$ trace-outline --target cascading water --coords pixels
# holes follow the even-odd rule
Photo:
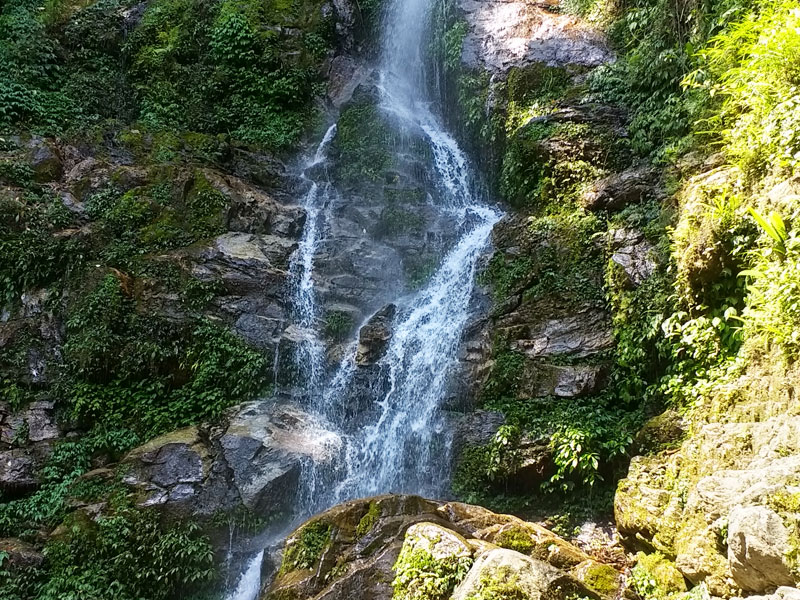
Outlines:
[[[306,221],[303,235],[298,250],[294,255],[290,265],[290,280],[292,284],[292,310],[293,322],[300,338],[295,347],[295,365],[303,365],[303,379],[297,383],[313,393],[317,390],[322,378],[324,369],[324,346],[316,332],[319,315],[313,281],[313,260],[319,244],[322,212],[334,193],[332,185],[327,181],[319,182],[311,180],[309,189],[301,203],[306,213]],[[336,124],[329,127],[313,157],[304,163],[302,179],[308,181],[305,172],[325,161],[325,153],[336,132]]]
[[[389,492],[403,492],[434,496],[442,494],[448,478],[449,440],[441,407],[450,374],[456,363],[459,344],[468,318],[477,264],[489,242],[492,228],[502,215],[483,199],[466,157],[429,108],[424,86],[424,63],[421,53],[428,24],[431,0],[394,0],[387,13],[379,80],[382,109],[395,120],[399,129],[419,133],[429,146],[438,193],[429,195],[436,211],[448,220],[456,237],[433,276],[423,288],[408,297],[393,299],[398,308],[391,340],[374,373],[386,384],[373,386],[371,420],[355,432],[342,430],[343,460],[323,469],[309,463],[302,472],[297,521],[347,499]],[[304,374],[299,383],[307,409],[327,423],[344,423],[342,401],[356,371],[354,342],[334,371],[325,373],[325,346],[319,333],[320,312],[313,283],[314,261],[326,219],[326,209],[337,196],[333,185],[326,179],[312,181],[303,202],[307,217],[304,234],[291,264],[293,322],[301,337],[296,350],[296,364],[302,366]],[[306,163],[306,170],[325,161],[326,149],[336,134],[335,125],[328,130],[313,159]],[[257,589],[260,575],[257,569],[248,568],[236,590]],[[230,600],[246,598],[240,594]]]

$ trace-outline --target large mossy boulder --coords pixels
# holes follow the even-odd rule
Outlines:
[[[286,541],[282,564],[276,577],[262,595],[262,600],[321,598],[332,600],[388,600],[392,598],[408,600],[445,600],[464,597],[495,598],[488,593],[502,589],[519,589],[525,598],[565,599],[575,594],[587,598],[617,598],[624,589],[623,576],[613,567],[595,562],[583,552],[544,528],[508,515],[496,514],[484,508],[460,503],[427,500],[416,496],[387,495],[344,503],[314,517],[292,533]]]

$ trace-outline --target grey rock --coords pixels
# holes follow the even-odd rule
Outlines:
[[[329,462],[336,458],[342,443],[338,435],[328,430],[315,418],[295,407],[287,406],[280,407],[263,402],[254,402],[241,405],[233,415],[226,431],[220,440],[222,455],[233,472],[232,480],[245,506],[258,511],[277,506],[284,508],[291,506],[292,495],[303,461],[310,460],[319,463]]]
[[[376,363],[384,354],[392,335],[392,322],[397,308],[394,304],[389,304],[374,314],[361,329],[359,335],[359,342],[356,355],[356,363],[360,366],[367,366]]]
[[[328,73],[328,97],[331,103],[337,108],[341,107],[351,99],[356,88],[369,77],[370,71],[362,64],[351,57],[346,55],[339,55],[332,60]]]
[[[36,489],[39,483],[37,472],[42,463],[30,449],[24,448],[16,448],[0,452],[0,491],[10,496],[25,493]]]
[[[649,168],[634,168],[607,177],[593,183],[582,195],[581,202],[586,209],[595,211],[600,210],[618,210],[630,204],[638,203],[648,198],[657,196],[659,192],[656,187],[656,172]]]
[[[452,436],[452,454],[456,462],[463,451],[467,448],[475,446],[481,446],[491,442],[497,432],[505,423],[505,417],[501,412],[477,410],[466,414],[448,413],[448,419],[451,424]]]
[[[627,277],[630,286],[637,287],[656,271],[657,266],[653,256],[653,246],[647,241],[642,233],[636,230],[623,228],[609,231],[609,235],[612,254],[611,260],[621,267]]]
[[[8,403],[0,403],[0,443],[11,444],[15,442],[40,442],[59,438],[63,434],[55,419],[55,403],[48,401],[37,401],[29,404],[19,411],[12,411]],[[24,435],[24,439],[19,438]]]
[[[234,407],[229,411],[221,428],[213,430],[190,427],[161,436],[130,452],[122,462],[127,470],[123,482],[135,491],[140,505],[154,507],[166,515],[208,517],[220,512],[245,507],[265,516],[285,511],[292,506],[301,467],[305,461],[326,462],[334,459],[341,447],[341,439],[308,414],[290,404],[282,406],[270,401],[253,401]]]
[[[56,148],[40,137],[33,137],[27,145],[29,157],[29,161],[34,173],[35,180],[40,183],[47,183],[59,180],[63,174],[63,164]]]
[[[547,11],[530,2],[519,0],[461,0],[460,5],[470,26],[470,30],[464,42],[462,60],[470,67],[482,66],[494,71],[505,71],[511,67],[537,62],[558,66],[574,64],[593,67],[613,60],[613,55],[606,45],[602,33],[574,17]]]
[[[22,540],[15,538],[4,538],[0,540],[0,553],[6,553],[7,561],[3,563],[3,568],[10,567],[13,569],[28,569],[40,567],[44,561],[44,555],[32,545]]]
[[[306,217],[298,205],[280,203],[276,197],[242,180],[207,169],[202,172],[209,184],[223,194],[231,204],[226,217],[227,229],[232,232],[242,232],[296,238],[301,234]]]
[[[763,506],[735,507],[728,516],[728,559],[732,575],[737,584],[745,590],[753,592],[764,592],[779,586],[794,585],[795,581],[785,558],[791,549],[788,531],[781,518],[769,508]]]
[[[606,368],[602,365],[557,365],[543,364],[537,361],[525,366],[521,379],[519,392],[521,396],[532,397],[576,397],[590,394],[598,390],[604,383]]]
[[[537,318],[532,315],[533,308],[507,317],[501,321],[500,326],[513,323],[514,327],[508,327],[512,340],[511,347],[522,352],[531,358],[568,355],[578,357],[586,357],[612,347],[614,341],[607,312],[588,307],[583,309],[552,318],[541,319],[541,315]]]

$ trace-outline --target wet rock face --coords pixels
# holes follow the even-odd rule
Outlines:
[[[504,71],[511,67],[534,62],[545,63],[549,65],[564,65],[571,64],[591,67],[600,65],[613,59],[613,55],[606,45],[601,33],[581,22],[577,18],[550,12],[539,4],[520,0],[460,0],[460,6],[472,28],[464,42],[462,60],[470,67],[482,66],[493,71]]]
[[[508,515],[499,515],[480,507],[457,503],[436,502],[413,496],[390,496],[364,499],[339,505],[309,520],[287,539],[281,569],[269,588],[262,593],[262,600],[321,598],[332,600],[389,600],[395,593],[408,598],[423,589],[436,589],[438,597],[467,599],[493,583],[509,597],[563,600],[574,594],[591,599],[618,597],[623,592],[622,577],[612,566],[598,564],[580,550],[543,528]],[[593,588],[601,569],[609,585],[602,590]]]
[[[266,401],[254,401],[235,407],[229,411],[223,425],[212,430],[191,427],[161,436],[134,450],[124,459],[123,464],[127,471],[124,482],[135,491],[140,505],[156,507],[165,514],[173,516],[211,516],[218,512],[244,507],[262,516],[279,513],[289,509],[293,504],[297,481],[304,460],[322,463],[333,461],[341,444],[339,438],[297,407]]]
[[[38,472],[50,454],[53,442],[63,435],[62,429],[58,426],[55,416],[55,403],[48,401],[35,401],[16,413],[7,403],[0,403],[0,491],[9,497],[30,492],[39,486]]]
[[[376,312],[360,330],[356,358],[356,363],[360,366],[367,366],[376,363],[385,353],[392,335],[392,320],[396,312],[396,307],[393,303]]]

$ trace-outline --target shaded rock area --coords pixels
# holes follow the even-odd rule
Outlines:
[[[389,600],[395,589],[415,589],[427,585],[440,586],[441,598],[465,599],[491,584],[500,585],[508,597],[567,599],[576,595],[591,599],[620,597],[625,588],[624,578],[615,568],[597,562],[582,551],[544,528],[508,515],[495,514],[484,508],[453,502],[449,503],[427,500],[414,496],[390,496],[364,499],[339,505],[309,520],[287,538],[282,564],[277,576],[262,594],[262,600],[290,597],[300,600],[308,598]]]
[[[10,567],[13,570],[20,569],[18,570],[40,567],[44,561],[44,556],[32,545],[22,540],[15,538],[2,538],[0,541],[0,553],[6,553],[6,560],[2,564],[4,568]]]
[[[8,403],[0,403],[0,492],[7,497],[14,497],[31,491],[37,488],[39,483],[38,472],[52,451],[52,443],[64,434],[56,419],[54,402],[49,401],[39,401],[31,403],[19,411],[14,411]]]
[[[263,517],[274,516],[288,511],[293,507],[300,470],[306,461],[324,464],[335,460],[341,447],[341,440],[321,423],[294,405],[270,401],[254,401],[235,407],[228,412],[221,425],[209,428],[190,427],[161,436],[130,452],[121,463],[125,472],[124,483],[135,491],[138,505],[156,507],[161,513],[176,517],[208,517],[243,507]]]

